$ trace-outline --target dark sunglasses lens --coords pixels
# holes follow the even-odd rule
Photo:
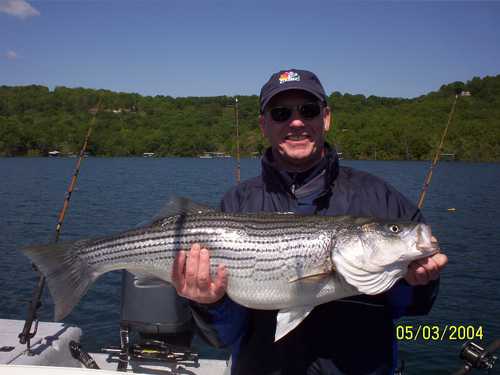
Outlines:
[[[292,111],[291,109],[284,107],[276,107],[271,109],[270,113],[273,120],[277,122],[281,122],[285,121],[291,117]]]
[[[308,103],[299,107],[299,110],[300,114],[303,118],[310,119],[314,118],[314,117],[318,116],[321,111],[321,106],[317,103]]]

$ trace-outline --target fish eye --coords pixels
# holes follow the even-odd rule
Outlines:
[[[399,233],[401,230],[399,226],[395,224],[393,224],[389,226],[390,231],[393,233]]]

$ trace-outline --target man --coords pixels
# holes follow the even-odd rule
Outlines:
[[[375,296],[357,296],[317,306],[301,324],[278,342],[274,342],[277,312],[253,310],[239,306],[226,297],[227,273],[222,264],[218,266],[217,275],[212,279],[209,273],[209,250],[195,245],[188,254],[180,252],[173,269],[174,283],[179,294],[191,300],[194,317],[204,336],[216,346],[232,346],[232,374],[283,374],[388,374],[393,372],[396,360],[393,319],[405,314],[425,314],[430,310],[437,293],[439,271],[447,264],[446,255],[440,254],[413,262],[409,267],[407,276],[386,293]],[[293,212],[303,214],[367,216],[395,219],[422,220],[421,212],[396,190],[381,180],[364,172],[345,167],[339,167],[337,154],[325,141],[325,136],[330,127],[331,113],[325,92],[318,78],[311,72],[293,69],[273,74],[261,91],[259,124],[262,132],[271,145],[262,158],[262,175],[242,183],[226,193],[222,201],[222,210],[229,212]]]

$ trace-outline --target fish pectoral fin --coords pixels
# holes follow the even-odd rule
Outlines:
[[[322,269],[313,270],[310,272],[296,277],[288,280],[289,283],[294,283],[299,281],[310,282],[317,282],[322,280],[332,275],[332,270],[325,270],[324,268],[320,268]]]
[[[275,343],[282,338],[298,326],[309,314],[313,310],[315,306],[303,306],[290,309],[283,309],[278,312],[277,318],[277,322],[275,336]]]

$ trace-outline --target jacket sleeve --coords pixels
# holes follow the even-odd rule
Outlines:
[[[387,297],[388,305],[390,306],[393,318],[397,319],[403,316],[424,315],[429,313],[437,296],[439,288],[439,279],[430,282],[426,285],[420,286],[410,286],[405,280],[401,280],[392,288],[387,293]]]
[[[237,304],[225,295],[223,299],[213,304],[201,304],[191,301],[190,305],[193,317],[200,334],[207,342],[217,348],[221,348],[228,347],[236,343],[245,329],[247,324],[247,309]]]

